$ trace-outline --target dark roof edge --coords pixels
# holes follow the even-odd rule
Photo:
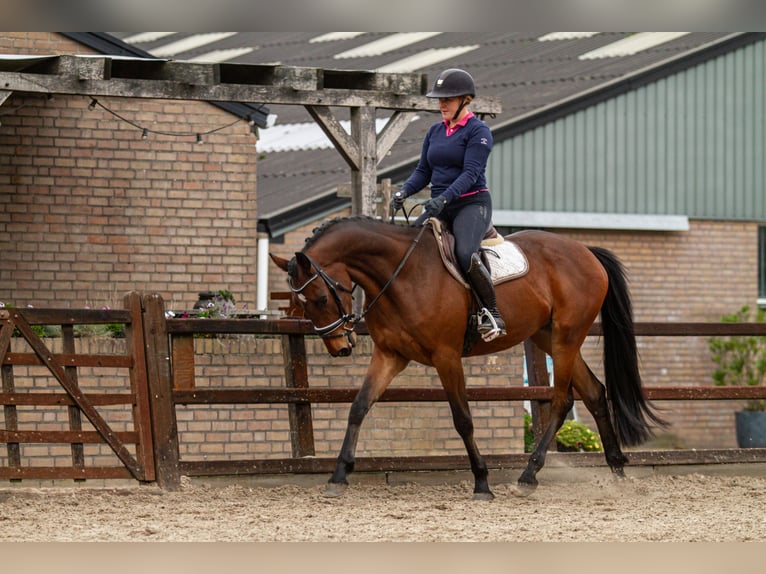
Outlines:
[[[656,63],[610,82],[598,86],[513,119],[493,127],[492,132],[495,139],[507,139],[581,110],[662,79],[737,49],[766,38],[766,33],[759,32],[755,33],[732,33],[731,34],[690,51]]]
[[[271,238],[281,236],[295,228],[306,224],[318,218],[347,207],[351,205],[351,199],[347,197],[339,197],[333,192],[310,201],[295,208],[286,210],[276,214],[259,218],[257,223],[258,231],[268,233]]]
[[[62,35],[79,43],[87,46],[104,54],[118,56],[130,56],[153,59],[158,59],[148,52],[126,43],[122,40],[107,33],[99,32],[58,32]],[[257,126],[263,128],[267,128],[267,117],[270,109],[264,104],[251,104],[232,102],[208,102],[225,111],[241,118],[254,121]]]
[[[766,39],[766,32],[747,32],[745,33],[734,33],[685,53],[648,66],[630,74],[551,104],[492,127],[493,136],[496,141],[510,138],[541,126],[606,100],[669,76],[744,46]],[[404,180],[409,176],[417,163],[419,155],[380,171],[379,178],[389,178],[395,182]]]

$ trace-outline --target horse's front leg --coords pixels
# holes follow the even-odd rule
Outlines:
[[[452,414],[454,426],[464,443],[470,461],[471,469],[475,479],[474,500],[493,500],[494,496],[488,484],[488,468],[474,440],[474,426],[466,394],[464,373],[460,357],[459,356],[441,365],[435,365],[446,393]]]
[[[388,386],[393,378],[405,368],[409,361],[397,354],[381,352],[376,346],[372,354],[372,358],[363,383],[350,408],[345,436],[335,470],[326,487],[325,495],[334,497],[342,494],[348,485],[347,476],[354,470],[355,456],[360,429],[366,415]]]

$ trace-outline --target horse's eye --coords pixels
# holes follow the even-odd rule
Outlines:
[[[326,305],[328,300],[327,295],[324,295],[324,294],[317,298],[316,303],[318,306],[322,306]]]

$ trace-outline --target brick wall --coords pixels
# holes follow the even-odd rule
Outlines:
[[[629,274],[636,321],[691,322],[716,322],[725,314],[735,313],[743,304],[755,305],[757,300],[758,244],[758,223],[705,220],[691,220],[689,232],[566,232],[570,236],[589,244],[607,246],[620,256]],[[706,337],[639,337],[638,342],[642,377],[646,385],[681,385],[712,384],[711,374],[714,366],[711,360]],[[673,424],[669,431],[673,442],[691,448],[735,447],[734,413],[743,403],[723,401],[666,401],[656,404]],[[600,375],[600,342],[594,338],[586,343],[586,357]]]
[[[204,102],[115,98],[99,98],[99,102],[122,117],[150,130],[183,134],[177,137],[152,133],[143,141],[142,131],[98,107],[90,111],[87,97],[14,93],[0,108],[0,249],[0,301],[43,307],[94,307],[118,305],[124,293],[132,290],[160,292],[171,307],[189,309],[196,300],[198,291],[225,289],[232,291],[239,306],[254,306],[256,257],[255,140],[246,122],[239,122],[219,132],[203,136],[204,144],[196,145],[196,134],[219,128],[236,120],[234,116]],[[46,33],[0,34],[0,53],[85,53],[89,50],[58,35]]]
[[[691,220],[689,232],[651,232],[562,230],[558,232],[590,245],[597,245],[611,249],[620,257],[628,273],[636,321],[716,322],[725,314],[732,313],[745,304],[755,305],[757,297],[758,248],[757,243],[758,225],[754,223],[705,220]],[[711,374],[713,366],[705,337],[638,337],[638,344],[642,377],[646,385],[687,385],[712,384]],[[662,410],[662,415],[671,420],[673,426],[660,436],[662,442],[691,448],[723,448],[737,446],[734,431],[734,412],[742,407],[739,402],[687,401],[665,401],[657,404]],[[302,247],[304,239],[312,234],[313,225],[292,232],[283,245],[272,244],[272,251],[287,258]],[[586,360],[598,376],[602,378],[601,341],[595,337],[587,339],[583,351]],[[272,289],[285,290],[284,274],[271,265]],[[588,423],[593,424],[583,405],[577,403],[577,414]]]

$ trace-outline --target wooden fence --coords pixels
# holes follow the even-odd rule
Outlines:
[[[161,296],[132,293],[125,297],[125,310],[0,309],[0,359],[3,386],[0,401],[4,408],[5,426],[0,432],[0,443],[6,444],[8,465],[0,467],[0,478],[101,478],[132,477],[140,481],[155,481],[165,489],[179,488],[181,476],[293,473],[331,473],[335,458],[315,458],[311,404],[352,402],[357,388],[311,388],[308,374],[305,338],[314,334],[309,322],[298,319],[167,319]],[[183,461],[180,456],[176,405],[288,404],[292,457],[277,459]],[[284,387],[195,388],[194,336],[236,335],[240,333],[281,338],[284,367]],[[545,416],[545,406],[552,396],[543,354],[528,345],[524,346],[530,386],[468,388],[469,401],[532,401],[535,430],[539,435]],[[766,461],[766,449],[722,449],[631,452],[631,464],[674,464]],[[667,337],[742,335],[766,335],[766,325],[749,323],[637,323],[637,335]],[[120,323],[126,327],[126,355],[85,355],[74,352],[74,325]],[[766,398],[766,387],[652,386],[644,388],[650,400],[725,400]],[[468,468],[466,456],[415,456],[411,457],[360,457],[356,464],[357,471],[447,470]],[[68,431],[19,430],[15,409],[20,405],[66,405],[70,413]],[[84,366],[122,368],[129,372],[130,391],[122,393],[82,393],[77,383],[77,369]],[[19,447],[21,443],[64,443],[70,445],[73,463],[67,467],[39,467],[22,464]],[[44,365],[62,388],[64,393],[22,392],[14,386],[14,366]],[[447,400],[443,391],[435,388],[389,388],[381,398],[382,402],[430,402]],[[82,448],[83,443],[106,443],[118,458],[121,466],[90,468],[83,463]],[[99,413],[98,407],[111,404],[132,404],[133,431],[115,432]],[[33,328],[37,325],[61,325],[65,353],[51,353]],[[491,469],[524,466],[527,454],[487,455]],[[602,453],[574,453],[565,455],[574,465],[603,465]],[[29,343],[32,353],[11,353],[9,342],[15,331]],[[80,413],[86,416],[96,431],[82,432]],[[595,324],[590,334],[600,335],[599,326]],[[366,334],[361,324],[360,335]]]

